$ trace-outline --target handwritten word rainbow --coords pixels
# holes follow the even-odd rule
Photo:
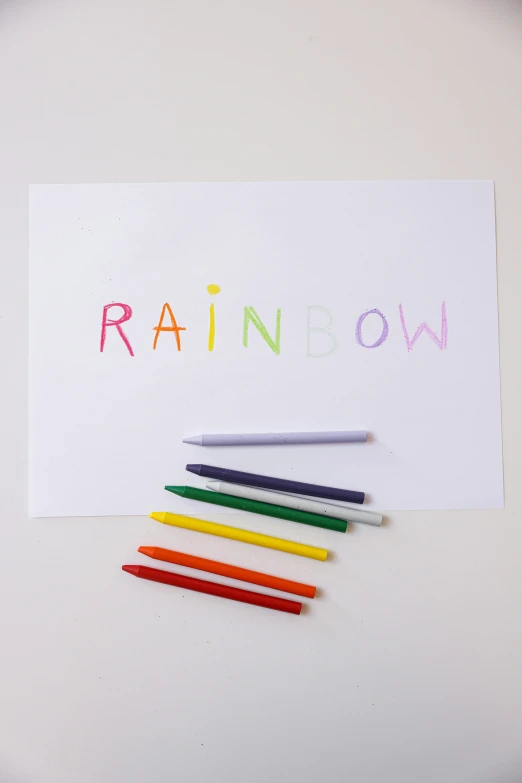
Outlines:
[[[338,341],[332,330],[333,318],[327,308],[320,305],[308,305],[307,310],[307,357],[312,358],[323,358],[335,354],[338,347]],[[355,342],[364,349],[376,349],[388,339],[390,332],[388,319],[381,310],[375,308],[363,312],[357,319],[355,326]],[[448,326],[445,301],[441,305],[441,315],[440,338],[425,320],[421,322],[413,332],[406,322],[406,318],[402,304],[398,304],[398,317],[407,351],[411,352],[421,336],[424,332],[440,351],[447,349],[448,341]],[[135,355],[131,343],[122,325],[130,321],[134,312],[128,303],[113,302],[103,307],[101,326],[100,352],[104,352],[109,328],[114,327],[131,357]],[[251,325],[255,328],[271,351],[276,355],[281,354],[281,308],[276,309],[273,333],[272,335],[253,306],[245,306],[243,312],[243,347],[248,348],[249,330]],[[164,333],[172,333],[176,350],[182,351],[182,334],[188,327],[178,325],[173,309],[169,303],[165,302],[162,307],[158,323],[153,327],[154,335],[151,349],[156,350],[160,336]],[[216,335],[216,319],[214,303],[209,307],[208,352],[214,351]],[[330,348],[320,353],[313,353],[310,336],[315,333],[322,333],[330,339]],[[364,327],[367,319],[377,319],[380,324],[380,335],[372,342],[366,342],[364,335]],[[312,319],[317,312],[326,317],[326,324],[319,326],[312,325]],[[206,288],[210,296],[219,293],[220,287],[212,284]],[[116,318],[112,317],[113,308],[120,308]]]

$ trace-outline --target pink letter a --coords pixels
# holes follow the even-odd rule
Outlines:
[[[401,323],[408,351],[412,350],[416,341],[424,331],[442,351],[447,348],[448,331],[445,302],[441,303],[441,337],[439,338],[431,329],[425,321],[420,324],[410,340],[404,318],[403,308],[399,303],[399,310]]]

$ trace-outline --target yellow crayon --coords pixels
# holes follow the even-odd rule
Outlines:
[[[286,552],[322,561],[326,560],[328,553],[326,549],[315,547],[225,525],[167,512],[151,512],[150,517],[158,522],[196,531],[239,541]]]

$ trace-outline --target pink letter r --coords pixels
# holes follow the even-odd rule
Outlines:
[[[118,332],[129,352],[132,357],[134,354],[131,345],[122,328],[121,324],[129,320],[132,315],[132,310],[129,305],[121,303],[113,303],[104,306],[103,310],[101,336],[100,341],[100,352],[104,351],[106,336],[106,331],[108,326],[115,326]],[[108,318],[108,311],[114,307],[119,307],[123,309],[123,314],[119,319],[113,320]]]

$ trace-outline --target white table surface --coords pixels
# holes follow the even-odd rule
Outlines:
[[[0,0],[0,354],[3,366],[0,402],[0,779],[4,783],[221,783],[302,782],[409,783],[516,783],[522,779],[522,530],[517,486],[521,483],[522,85],[522,3],[499,0],[190,0],[55,0]],[[326,565],[219,540],[205,542],[204,554],[270,571],[283,565],[286,576],[319,582],[325,591],[309,614],[296,618],[137,581],[119,571],[140,544],[173,545],[172,531],[144,518],[27,520],[27,183],[32,182],[410,178],[492,178],[496,183],[502,386],[506,505],[505,511],[396,513],[386,528],[357,527],[336,549],[336,559]],[[180,531],[175,544],[190,551],[193,535]]]

